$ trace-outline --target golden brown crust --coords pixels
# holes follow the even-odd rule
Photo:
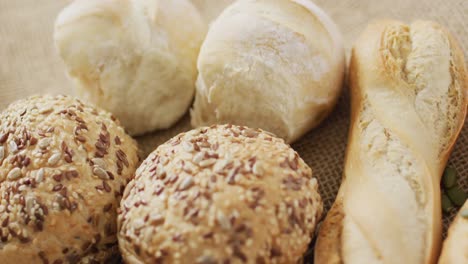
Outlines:
[[[0,116],[0,239],[0,262],[6,264],[35,263],[90,263],[94,261],[102,262],[117,256],[116,220],[117,210],[123,187],[132,176],[138,163],[136,142],[128,136],[109,113],[94,108],[70,97],[60,96],[53,97],[41,96],[19,101],[9,106]]]
[[[323,209],[316,180],[312,175],[312,171],[293,149],[282,140],[266,132],[241,126],[219,125],[208,128],[199,128],[179,135],[159,147],[145,160],[137,171],[135,178],[126,188],[119,217],[119,245],[125,260],[129,263],[198,263],[202,264],[219,263],[295,263],[302,258]]]
[[[390,154],[401,153],[402,157],[418,165],[415,172],[422,175],[418,180],[423,191],[414,190],[416,199],[423,199],[415,204],[421,204],[420,214],[425,216],[423,221],[428,227],[420,232],[423,236],[419,243],[417,238],[413,239],[415,244],[421,243],[423,251],[422,257],[424,263],[435,263],[440,250],[440,236],[441,226],[439,181],[449,155],[466,117],[468,86],[463,54],[457,42],[446,29],[433,22],[418,21],[408,26],[400,22],[391,20],[382,20],[370,25],[356,43],[352,53],[349,82],[351,87],[351,125],[343,179],[338,198],[321,227],[315,251],[315,263],[334,263],[355,262],[357,254],[345,249],[345,241],[358,241],[352,228],[347,229],[347,238],[343,237],[343,226],[348,214],[354,210],[367,214],[369,210],[358,208],[355,199],[346,206],[342,206],[352,197],[372,186],[378,188],[378,181],[367,175],[370,166],[382,166],[393,161],[387,161],[378,156],[374,159],[371,154],[364,154],[376,149],[362,150],[364,141],[368,142],[368,136],[379,136],[376,132],[383,128],[386,132],[388,142],[386,147],[375,147],[380,151],[390,147],[394,147]],[[425,83],[420,80],[428,70],[424,66],[430,63],[421,59],[424,52],[438,54],[439,50],[419,50],[413,45],[421,45],[421,36],[432,38],[434,33],[438,38],[436,44],[443,46],[445,36],[449,51],[449,72],[452,80],[448,85],[447,96],[451,96],[447,107],[449,115],[445,118],[447,133],[442,133],[433,128],[423,129],[413,122],[405,123],[406,116],[399,117],[400,124],[395,127],[395,120],[386,116],[385,110],[400,115],[397,111],[391,110],[397,105],[401,106],[401,111],[409,110],[418,113],[421,124],[435,122],[426,116],[425,102],[418,102],[417,96],[424,96],[421,90],[430,88],[431,82]],[[393,260],[384,257],[388,248],[382,250],[378,248],[387,242],[375,242],[371,226],[363,226],[362,217],[355,214],[347,221],[358,226],[372,248],[365,252],[374,252],[379,260],[384,263]],[[401,259],[420,259],[417,252],[401,252]],[[350,187],[344,182],[355,181],[359,178],[364,181],[361,186],[367,186],[356,190],[356,183]],[[407,108],[405,98],[414,98],[414,106]],[[433,74],[444,80],[443,72],[434,72]],[[385,198],[381,207],[387,208],[389,199]],[[401,219],[396,222],[389,221],[390,225],[402,225]],[[365,130],[370,123],[376,131]],[[422,139],[413,136],[415,132],[419,132]],[[375,204],[371,202],[367,206],[372,209]],[[385,174],[385,166],[378,174]],[[430,138],[429,143],[418,143]],[[382,198],[377,196],[373,198],[379,202]],[[396,249],[399,244],[390,244]],[[408,215],[402,219],[416,217]],[[376,163],[383,160],[388,163]],[[390,164],[399,166],[398,162]],[[380,229],[373,233],[384,231]],[[419,71],[418,75],[413,73]]]

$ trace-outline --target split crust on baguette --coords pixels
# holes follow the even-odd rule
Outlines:
[[[450,153],[466,117],[468,85],[463,53],[457,42],[446,29],[436,23],[427,21],[415,21],[410,26],[394,20],[383,20],[370,24],[354,45],[350,68],[351,108],[351,123],[343,179],[337,198],[321,227],[315,250],[315,263],[321,264],[342,263],[436,263],[440,251],[441,233],[440,179]]]

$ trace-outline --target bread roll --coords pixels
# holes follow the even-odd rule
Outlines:
[[[465,120],[467,105],[467,73],[462,52],[455,39],[440,25],[426,21],[417,21],[409,25],[391,19],[373,23],[365,30],[353,47],[350,70],[350,81],[352,102],[351,123],[343,180],[337,199],[321,228],[315,250],[315,263],[436,263],[440,249],[441,229],[440,179],[453,146]]]
[[[206,23],[209,23],[219,15],[223,10],[226,7],[230,4],[234,2],[234,0],[191,0],[192,2],[197,8],[200,12]]]
[[[135,0],[131,1],[119,0],[76,0],[63,10],[56,20],[54,36],[56,46],[60,55],[64,61],[69,75],[75,81],[78,95],[112,112],[132,135],[137,135],[157,129],[167,128],[174,124],[186,111],[191,103],[194,94],[196,74],[196,60],[200,46],[205,34],[205,26],[196,8],[187,0]]]
[[[459,213],[454,220],[449,228],[448,235],[445,241],[444,241],[441,255],[438,264],[445,264],[468,263],[468,200],[461,209]]]
[[[98,110],[77,100],[64,96],[52,97],[36,97],[19,101],[9,106],[0,116],[0,264],[59,263],[109,263],[119,258],[116,233],[116,218],[118,205],[125,185],[134,174],[138,161],[136,144],[112,118],[109,113]]]
[[[317,180],[312,175],[312,171],[293,149],[282,140],[260,130],[228,125],[201,128],[180,134],[156,149],[140,166],[133,181],[126,187],[118,220],[120,249],[126,263],[195,263],[200,264],[221,263],[296,263],[305,252],[322,211],[322,203],[318,191]]]
[[[197,65],[199,73],[196,86],[196,98],[191,112],[192,126],[199,126],[217,123],[232,123],[266,130],[274,133],[288,142],[293,142],[325,118],[335,103],[340,91],[344,70],[344,53],[340,34],[336,26],[324,12],[308,0],[239,0],[225,9],[219,17],[212,23],[199,55]]]

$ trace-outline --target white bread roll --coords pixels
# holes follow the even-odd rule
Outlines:
[[[463,54],[455,39],[437,23],[418,21],[408,25],[390,20],[372,23],[360,37],[354,46],[350,69],[350,80],[352,101],[351,125],[342,185],[335,203],[321,227],[315,251],[315,263],[325,264],[330,263],[436,263],[440,249],[441,229],[440,179],[453,145],[463,125],[466,116],[468,83]]]
[[[468,201],[466,201],[464,205],[452,223],[449,229],[447,238],[444,242],[442,252],[438,264],[445,264],[468,263]]]
[[[170,1],[158,0],[75,0],[61,12],[56,21],[54,37],[56,46],[66,65],[68,73],[75,82],[80,96],[112,112],[130,133],[134,135],[170,127],[185,113],[193,98],[196,75],[196,58],[206,30],[203,21],[195,7],[187,0],[174,0]]]
[[[201,126],[216,123],[230,123],[259,128],[272,132],[290,142],[296,140],[326,117],[335,103],[341,88],[344,71],[344,53],[340,34],[336,26],[324,12],[308,0],[239,0],[225,9],[221,15],[211,24],[209,31],[200,51],[197,65],[199,72],[196,87],[196,98],[191,114],[192,126]]]
[[[200,13],[205,20],[206,23],[209,23],[219,15],[223,10],[226,7],[230,4],[234,2],[236,0],[191,0],[193,4],[197,7],[200,12]]]

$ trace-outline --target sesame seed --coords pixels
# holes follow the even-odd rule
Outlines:
[[[217,216],[216,218],[222,229],[226,230],[230,230],[231,228],[231,224],[228,218],[220,211],[217,212]]]
[[[15,180],[21,177],[21,169],[17,167],[13,168],[9,173],[8,172],[7,179],[11,180]]]
[[[56,153],[52,155],[48,160],[48,164],[51,166],[53,166],[57,164],[61,157],[61,154],[60,153]]]

